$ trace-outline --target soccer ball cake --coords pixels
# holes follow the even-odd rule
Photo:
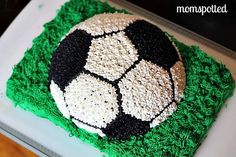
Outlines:
[[[185,71],[183,63],[177,49],[165,34],[156,26],[148,22],[141,17],[127,14],[113,13],[115,14],[103,14],[97,15],[75,26],[61,41],[53,55],[49,72],[49,85],[50,91],[58,108],[65,118],[71,119],[78,127],[86,130],[109,138],[126,139],[133,135],[142,135],[152,128],[160,124],[177,109],[176,103],[182,98],[185,85]]]

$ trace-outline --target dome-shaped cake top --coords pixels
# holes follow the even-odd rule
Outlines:
[[[127,14],[113,13],[115,14],[103,14],[97,15],[73,27],[67,35],[61,41],[53,56],[49,73],[49,78],[50,90],[58,108],[66,118],[71,118],[74,123],[79,127],[93,133],[97,133],[101,136],[106,136],[109,138],[128,139],[131,135],[141,135],[145,133],[150,129],[160,124],[177,109],[176,103],[182,98],[185,85],[185,69],[179,52],[163,31],[156,26],[148,22],[141,17]]]

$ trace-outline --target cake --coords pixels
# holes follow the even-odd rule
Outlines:
[[[178,41],[172,36],[162,31],[156,26],[148,22],[141,17],[129,14],[125,11],[114,9],[106,3],[92,0],[87,1],[73,0],[64,4],[55,19],[45,25],[45,31],[34,40],[32,48],[26,51],[24,58],[14,67],[12,76],[7,83],[7,96],[18,106],[50,121],[68,131],[70,135],[75,136],[87,143],[92,145],[111,156],[192,156],[206,136],[209,129],[227,98],[232,95],[235,83],[229,71],[221,64],[217,62],[195,46],[188,46]]]

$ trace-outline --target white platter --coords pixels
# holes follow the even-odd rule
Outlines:
[[[31,47],[33,39],[41,33],[43,29],[43,24],[49,21],[55,17],[56,11],[67,0],[34,0],[29,3],[13,22],[2,36],[0,39],[0,132],[32,150],[40,156],[70,156],[97,157],[102,156],[102,153],[91,146],[73,137],[69,137],[68,133],[47,120],[36,116],[31,113],[18,108],[14,108],[12,102],[6,98],[5,92],[6,88],[6,82],[12,72],[12,67],[19,62],[23,56],[26,49]],[[221,157],[223,156],[232,157],[236,155],[236,122],[236,92],[234,92],[234,96],[227,101],[228,106],[223,108],[205,140],[198,150],[195,156],[200,157]],[[157,17],[158,20],[154,19],[149,13],[144,15],[141,9],[136,10],[131,7],[129,11],[142,15],[152,22],[156,24],[164,30],[176,36],[180,40],[188,44],[192,44],[199,45],[204,50],[226,65],[232,72],[234,79],[236,79],[236,60],[226,55],[219,52],[219,49],[215,48],[197,40],[197,38],[191,38],[186,34],[186,30],[182,29],[183,34],[175,28],[179,28],[174,24],[170,27],[163,22],[163,19]]]

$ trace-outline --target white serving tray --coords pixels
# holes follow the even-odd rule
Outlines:
[[[56,12],[66,0],[34,0],[29,3],[13,22],[5,32],[0,39],[0,132],[11,138],[17,142],[25,146],[40,156],[67,156],[72,157],[76,156],[87,157],[99,157],[104,155],[98,150],[74,137],[69,137],[68,133],[61,128],[56,126],[48,120],[38,117],[29,112],[23,110],[19,108],[15,108],[10,100],[5,96],[6,86],[6,81],[11,75],[13,66],[19,62],[23,56],[26,49],[30,48],[32,44],[32,40],[42,32],[44,23],[48,22],[56,16]],[[211,128],[207,138],[200,147],[195,155],[197,157],[223,157],[221,156],[234,157],[236,154],[236,122],[236,92],[234,92],[234,96],[227,101],[227,106],[223,108],[212,128]],[[236,60],[231,56],[230,51],[212,42],[176,25],[165,20],[159,17],[120,0],[110,4],[118,7],[122,6],[132,12],[143,16],[164,30],[174,35],[178,39],[188,44],[193,44],[198,45],[204,50],[218,60],[224,63],[232,72],[234,79],[236,79]]]

